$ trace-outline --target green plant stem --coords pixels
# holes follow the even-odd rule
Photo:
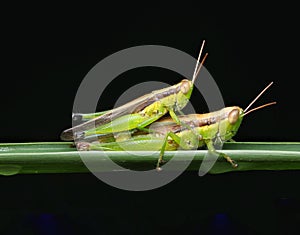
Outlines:
[[[104,171],[113,170],[104,168],[108,156],[116,163],[126,168],[138,170],[153,169],[158,157],[158,152],[149,156],[143,156],[144,152],[129,153],[124,151],[108,152],[98,152],[94,151],[86,152],[81,152],[81,157],[76,149],[71,142],[42,142],[38,143],[22,143],[0,144],[0,175],[28,174],[39,173],[74,173],[89,172],[80,157],[90,161],[103,162],[104,167],[100,170]],[[300,142],[277,142],[273,143],[267,142],[235,142],[224,144],[223,152],[227,154],[238,163],[238,167],[234,168],[222,158],[219,158],[210,171],[213,174],[235,171],[264,170],[300,170]],[[178,163],[186,161],[187,156],[195,155],[194,159],[187,170],[193,170],[197,171],[207,151],[207,150],[186,151],[182,150],[176,152],[177,159]],[[165,153],[164,159],[167,160],[171,159],[175,152],[170,151]],[[176,163],[174,167],[172,170],[176,170]]]

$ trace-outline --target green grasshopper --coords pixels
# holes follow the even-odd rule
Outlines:
[[[149,150],[156,151],[160,151],[160,156],[156,165],[158,171],[163,160],[164,151],[170,151],[180,149],[197,149],[198,147],[207,146],[209,152],[216,156],[222,156],[234,167],[238,166],[229,156],[216,150],[215,145],[232,139],[233,136],[237,133],[244,116],[254,111],[276,103],[276,102],[269,103],[249,110],[249,109],[254,103],[272,84],[271,82],[248,106],[245,110],[237,106],[227,107],[214,112],[203,114],[197,114],[183,115],[178,117],[183,125],[178,124],[171,118],[165,118],[154,123],[151,128],[151,133],[145,134],[137,133],[131,138],[123,141],[103,142],[102,143],[96,142],[91,143],[83,142],[76,143],[79,150],[93,150],[116,151],[121,151],[125,149],[129,151]]]
[[[154,91],[151,93],[138,98],[126,104],[112,110],[102,112],[94,114],[75,114],[74,118],[76,119],[80,118],[88,121],[69,129],[65,130],[61,135],[61,140],[66,140],[81,139],[96,134],[107,134],[117,132],[128,131],[134,129],[143,129],[169,112],[170,115],[176,123],[180,122],[175,112],[185,108],[192,93],[194,81],[198,75],[203,64],[208,54],[206,53],[199,66],[199,63],[205,41],[203,41],[193,76],[192,81],[184,79],[180,83],[164,89]]]

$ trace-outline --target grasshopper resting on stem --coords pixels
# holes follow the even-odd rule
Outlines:
[[[203,41],[193,76],[192,81],[185,79],[179,83],[170,87],[163,89],[154,91],[149,94],[145,95],[117,108],[107,111],[91,114],[75,114],[72,116],[76,119],[88,120],[81,124],[66,130],[62,132],[61,139],[67,141],[77,139],[82,139],[88,136],[96,134],[107,134],[115,132],[129,131],[136,128],[142,130],[146,127],[166,114],[169,113],[174,121],[179,124],[180,122],[175,112],[184,108],[187,104],[192,93],[193,85],[208,54],[206,53],[200,64],[200,59],[205,41]]]
[[[224,157],[233,167],[239,166],[229,156],[216,150],[215,146],[217,142],[222,143],[231,139],[237,133],[244,116],[258,109],[275,104],[275,102],[270,103],[248,110],[254,103],[272,84],[271,82],[248,106],[245,110],[237,106],[227,107],[214,112],[203,114],[194,114],[177,116],[174,111],[179,111],[185,107],[191,95],[193,89],[193,85],[208,54],[206,53],[200,64],[200,59],[205,41],[203,41],[193,75],[192,81],[184,79],[179,83],[173,86],[163,89],[154,91],[115,109],[91,114],[74,114],[73,118],[82,120],[86,122],[66,130],[61,135],[61,139],[66,140],[80,139],[76,146],[80,150],[105,150],[109,151],[138,150],[160,151],[160,155],[157,162],[156,169],[161,170],[160,165],[163,161],[163,155],[166,150],[189,149],[196,149],[199,147],[206,146],[209,152],[215,155]],[[123,131],[131,131],[132,137],[125,136],[125,138],[115,139],[113,133],[116,133],[122,136]],[[89,137],[98,135],[99,142],[88,143]],[[154,122],[159,125],[156,127],[151,127],[151,134],[148,127]],[[169,112],[170,117],[159,120],[162,117]]]
[[[248,110],[255,102],[274,82],[271,82],[248,106],[245,110],[237,106],[227,107],[215,112],[200,114],[183,115],[178,117],[183,125],[177,123],[171,118],[164,118],[154,123],[151,128],[152,133],[146,134],[140,133],[137,131],[132,138],[123,141],[101,142],[101,135],[100,138],[100,142],[86,143],[88,142],[79,142],[77,146],[79,150],[93,150],[116,151],[120,151],[124,150],[135,151],[145,150],[154,151],[160,150],[160,155],[156,167],[160,171],[160,165],[163,161],[164,151],[176,150],[180,148],[189,150],[204,146],[206,146],[210,152],[215,155],[224,157],[233,167],[239,166],[229,156],[216,150],[214,146],[216,142],[225,142],[232,139],[232,138],[237,132],[244,117],[254,111],[277,103],[273,102]]]

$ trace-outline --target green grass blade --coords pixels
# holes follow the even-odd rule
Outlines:
[[[18,143],[0,144],[0,175],[28,174],[37,173],[72,173],[89,172],[82,161],[76,149],[71,142],[41,142],[39,143]],[[236,168],[232,168],[223,158],[220,157],[209,173],[215,174],[234,171],[265,170],[300,170],[300,142],[234,142],[224,144],[223,152],[227,154],[240,165]],[[120,165],[129,169],[142,170],[154,168],[158,156],[154,155],[150,156],[141,156],[146,153],[142,151],[140,157],[135,151],[135,154],[119,151],[117,152],[106,152],[107,156]],[[186,156],[191,155],[195,155],[194,159],[188,169],[197,171],[207,151],[205,150],[199,150],[195,151],[177,151],[178,161],[186,161]],[[106,161],[106,156],[100,152],[92,151],[90,152],[84,152],[84,157],[89,160]],[[165,160],[171,159],[175,152],[170,151],[165,153]]]

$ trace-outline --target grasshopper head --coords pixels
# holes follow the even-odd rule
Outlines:
[[[265,104],[255,108],[252,108],[250,111],[249,109],[256,101],[273,83],[272,81],[260,94],[256,96],[256,97],[248,106],[245,110],[237,106],[229,107],[222,110],[225,114],[226,118],[222,121],[222,125],[225,129],[226,130],[222,132],[225,133],[225,141],[231,139],[236,133],[242,121],[243,117],[256,110],[258,110],[268,106],[276,104],[276,102],[273,102]]]
[[[224,110],[227,116],[225,119],[226,130],[225,139],[228,140],[232,138],[237,132],[243,119],[244,113],[243,109],[237,106],[234,106],[230,107],[224,108]]]
[[[190,98],[192,91],[193,86],[192,82],[186,79],[185,79],[181,81],[180,84],[180,90],[184,96],[188,99]]]
[[[178,84],[177,89],[178,92],[176,96],[176,105],[175,110],[180,110],[184,108],[187,104],[189,101],[192,91],[193,86],[192,82],[186,79],[184,79]]]

